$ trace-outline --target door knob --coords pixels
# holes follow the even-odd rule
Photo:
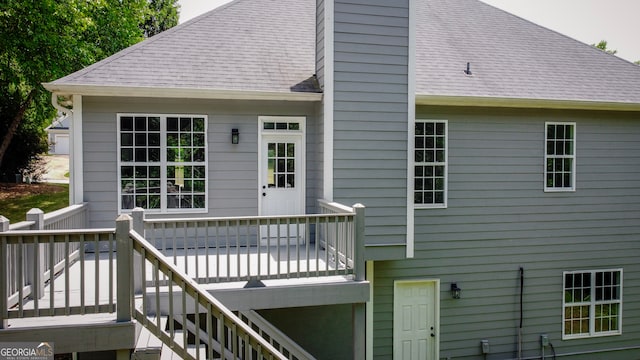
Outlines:
[[[266,192],[264,192],[263,191],[262,196],[266,196]]]

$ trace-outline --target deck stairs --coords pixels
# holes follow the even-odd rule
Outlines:
[[[135,349],[132,355],[131,360],[165,360],[184,359],[181,355],[174,350],[176,346],[182,346],[192,359],[203,360],[235,359],[231,351],[225,350],[226,357],[220,357],[221,349],[220,343],[215,343],[213,350],[209,355],[205,343],[209,336],[204,328],[197,331],[193,316],[182,317],[178,316],[174,320],[173,328],[168,321],[168,315],[161,315],[157,317],[153,315],[148,315],[148,322],[152,324],[159,324],[162,329],[169,334],[169,345],[163,342],[146,327],[141,326]],[[267,321],[254,310],[235,312],[237,316],[285,356],[291,360],[316,360],[313,356]],[[186,320],[186,325],[179,322]],[[198,340],[194,334],[198,334]]]

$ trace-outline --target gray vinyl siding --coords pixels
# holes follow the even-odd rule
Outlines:
[[[404,246],[406,242],[406,184],[407,162],[406,156],[408,109],[407,81],[408,65],[408,0],[391,1],[335,0],[334,60],[334,200],[347,204],[363,203],[366,207],[366,245],[398,246],[401,251],[393,253],[377,246],[377,255],[372,255],[372,246],[367,251],[367,257],[398,258],[404,255]]]
[[[352,320],[352,304],[340,304],[338,305],[263,310],[259,310],[259,314],[301,346],[318,360],[353,360],[353,340],[351,318]]]
[[[208,116],[208,181],[209,213],[184,216],[242,216],[258,214],[257,156],[258,116],[265,115],[307,116],[307,126],[306,182],[307,188],[306,198],[307,212],[315,212],[317,201],[317,177],[322,175],[317,169],[318,155],[316,151],[316,104],[292,102],[230,101],[185,100],[167,99],[157,100],[85,97],[83,101],[84,171],[84,198],[90,205],[90,227],[112,227],[117,216],[117,130],[116,125],[117,113],[151,113],[202,114]],[[240,142],[237,146],[230,143],[231,128],[239,128]]]
[[[391,359],[393,331],[393,280],[412,279],[440,279],[440,358],[481,359],[479,340],[488,338],[491,348],[490,358],[510,359],[516,357],[516,342],[519,323],[519,266],[524,268],[523,358],[540,357],[540,334],[547,334],[558,355],[638,346],[640,333],[640,280],[640,115],[629,113],[480,109],[461,110],[449,108],[417,107],[417,119],[448,119],[449,137],[449,200],[447,209],[415,209],[415,260],[375,262],[374,329],[375,359]],[[622,335],[562,341],[563,270],[624,269]],[[563,193],[544,193],[543,186],[545,121],[576,122],[577,191]],[[640,359],[640,348],[566,357],[572,359]],[[448,290],[453,281],[462,289],[462,299],[452,300]]]
[[[315,49],[316,53],[316,74],[320,88],[324,88],[325,53],[324,43],[325,41],[325,26],[324,22],[325,14],[325,5],[324,0],[316,0],[316,45]]]

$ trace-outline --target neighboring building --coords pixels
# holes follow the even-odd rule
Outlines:
[[[352,359],[352,344],[366,337],[366,359],[529,359],[552,353],[566,359],[640,359],[640,97],[640,67],[475,0],[344,1],[340,0],[236,0],[66,77],[44,85],[55,94],[73,99],[73,144],[83,152],[71,152],[71,202],[88,202],[90,227],[112,227],[114,218],[138,205],[147,208],[147,218],[304,214],[318,212],[317,199],[366,206],[365,251],[370,298],[366,308],[366,326],[361,327],[359,302],[337,297],[334,304],[280,306],[274,297],[253,308],[320,359]],[[290,304],[303,296],[294,288],[279,300]]]
[[[63,155],[69,155],[69,128],[71,120],[71,115],[61,115],[52,122],[53,123],[44,130],[48,133],[49,152],[50,154]]]

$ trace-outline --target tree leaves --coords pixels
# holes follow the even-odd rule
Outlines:
[[[27,110],[19,120],[21,129],[40,129],[31,135],[41,137],[43,127],[53,119],[56,113],[50,103],[50,96],[41,85],[79,70],[144,39],[145,34],[157,33],[177,24],[177,0],[0,0],[0,98],[0,135],[0,173],[6,173],[12,176],[14,172],[26,167],[30,158],[38,151],[43,151],[40,145],[33,150],[19,151],[13,155],[26,157],[12,166],[16,169],[8,169],[2,162],[6,142],[11,143],[11,138],[15,132],[13,124],[22,105],[27,104]],[[33,92],[32,101],[27,97]]]

